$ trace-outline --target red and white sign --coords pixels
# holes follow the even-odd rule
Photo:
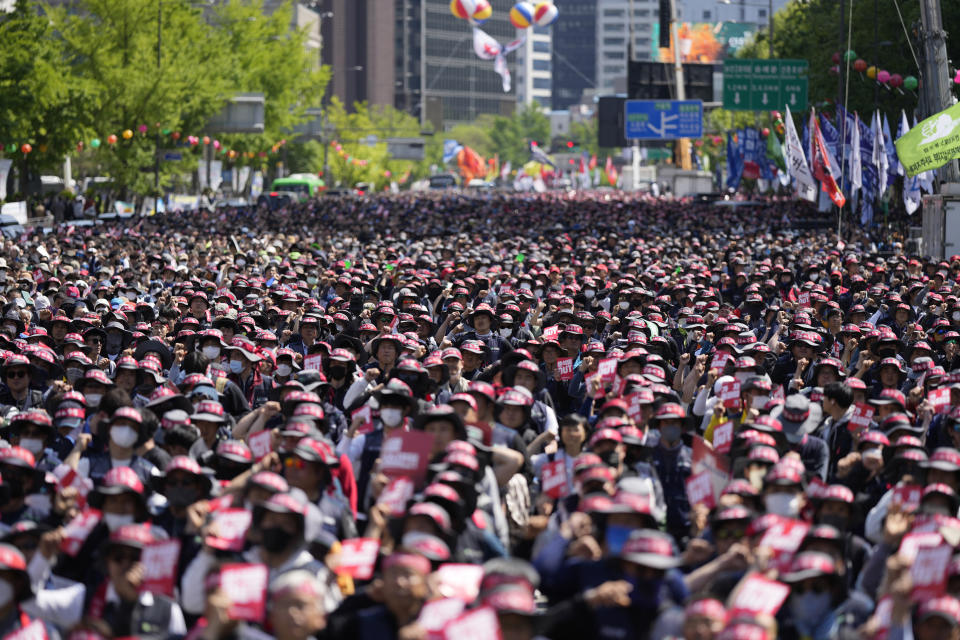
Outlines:
[[[233,502],[233,494],[226,494],[214,499],[210,500],[208,504],[209,512],[211,513],[215,513],[231,507]]]
[[[57,483],[58,492],[66,488],[72,488],[77,490],[78,506],[82,509],[86,506],[87,496],[94,486],[92,480],[77,474],[75,470],[65,464],[60,464],[51,472],[58,478]]]
[[[140,591],[164,595],[172,597],[173,595],[181,544],[179,539],[175,538],[156,542],[144,548],[141,554],[141,560],[144,570]]]
[[[729,453],[732,443],[734,426],[732,420],[727,420],[714,427],[712,444],[716,453],[725,455]]]
[[[702,504],[709,509],[713,509],[716,505],[714,494],[713,484],[709,472],[703,471],[704,472],[689,476],[686,481],[686,491],[690,506]]]
[[[248,438],[248,444],[255,460],[259,461],[272,451],[272,434],[270,430],[264,429],[252,435]]]
[[[935,388],[928,393],[928,400],[933,406],[935,412],[941,414],[949,413],[951,401],[951,390],[947,387]]]
[[[848,430],[853,433],[857,433],[864,430],[868,429],[872,421],[875,409],[867,403],[857,403],[848,423]]]
[[[600,375],[601,381],[604,385],[609,384],[613,382],[617,374],[616,370],[618,362],[617,358],[605,358],[599,362],[597,372]]]
[[[733,357],[731,355],[725,352],[717,352],[714,356],[711,361],[709,369],[718,369],[723,370],[726,365],[727,361]]]
[[[789,570],[789,564],[794,554],[801,544],[811,525],[801,520],[786,518],[778,518],[765,532],[758,546],[768,548],[774,551],[773,560],[774,566],[782,572]]]
[[[399,317],[397,314],[393,319],[388,326],[391,334],[397,334],[399,325]]]
[[[25,627],[4,636],[4,640],[47,640],[48,636],[44,622],[40,619],[36,619]]]
[[[358,417],[363,419],[363,423],[358,426],[356,433],[359,434],[364,434],[371,433],[374,429],[372,410],[371,405],[365,405],[355,410],[351,414],[351,421],[356,420]]]
[[[339,563],[336,569],[336,573],[342,575],[348,575],[357,580],[365,581],[372,577],[380,546],[379,538],[354,538],[342,540]]]
[[[443,640],[498,640],[502,639],[497,613],[492,607],[484,606],[469,611],[446,625],[443,631]]]
[[[303,366],[303,370],[311,370],[322,371],[323,358],[322,354],[315,354],[311,355],[305,356]]]
[[[559,325],[552,325],[552,326],[545,328],[542,333],[541,336],[544,341],[548,341],[557,340],[559,336],[560,330]]]
[[[740,404],[740,382],[736,379],[731,379],[721,383],[718,393],[718,399],[722,402],[724,407],[728,409],[738,409]]]
[[[428,638],[439,637],[446,624],[460,616],[465,608],[466,603],[461,600],[453,598],[443,598],[425,603],[421,609],[417,622],[428,634]]]
[[[924,532],[912,532],[907,534],[902,538],[900,546],[898,550],[898,555],[908,562],[913,562],[916,558],[921,548],[928,547],[939,547],[943,542],[943,538],[939,532],[935,531],[926,531]]]
[[[818,476],[814,476],[810,481],[807,487],[806,492],[807,496],[813,499],[818,499],[824,496],[828,491],[828,485]]]
[[[443,596],[455,598],[471,603],[477,599],[480,585],[483,575],[483,567],[479,565],[453,563],[449,563],[441,566],[435,573],[439,593]]]
[[[594,387],[593,398],[596,399],[603,398],[605,394],[604,385],[601,377],[598,372],[586,377],[587,389]]]
[[[211,528],[205,539],[205,544],[218,550],[243,551],[245,536],[252,522],[252,512],[243,508],[228,508],[215,513]]]
[[[542,492],[552,498],[556,499],[564,497],[569,493],[565,460],[556,460],[543,465],[540,476]]]
[[[377,504],[382,505],[390,516],[395,517],[400,517],[404,515],[408,501],[412,498],[415,492],[415,486],[412,479],[405,477],[398,477],[391,480],[388,485],[384,488],[379,497]]]
[[[945,594],[948,570],[953,549],[948,544],[934,547],[923,547],[918,550],[911,568],[911,575],[913,583],[911,599],[915,602],[933,598]]]
[[[641,401],[643,394],[635,392],[628,395],[625,399],[628,405],[627,409],[628,415],[632,420],[636,421],[640,419],[642,410],[643,403]]]
[[[739,616],[750,617],[755,617],[759,615],[768,615],[772,617],[776,614],[789,594],[790,588],[785,584],[769,579],[758,573],[755,573],[744,579],[736,590],[730,609],[730,620]]]
[[[804,306],[809,306],[810,298],[810,291],[801,291],[798,295],[797,300],[799,305],[803,307]]]
[[[61,544],[61,550],[68,555],[75,556],[79,552],[90,533],[100,521],[102,516],[101,512],[97,509],[87,508],[80,512],[64,529],[63,540]]]
[[[572,380],[574,374],[573,367],[574,362],[572,358],[568,357],[558,358],[557,363],[558,376],[561,381],[568,381]]]
[[[231,602],[227,613],[230,619],[254,622],[262,622],[265,615],[265,607],[268,578],[268,568],[262,564],[231,563],[223,565],[220,575],[220,587]]]
[[[898,505],[902,511],[912,512],[916,511],[919,507],[922,495],[923,487],[919,485],[901,485],[894,488],[891,500],[891,505]]]
[[[419,431],[409,431],[387,437],[382,445],[380,470],[389,477],[409,477],[419,486],[425,478],[426,470],[434,440],[433,435]]]

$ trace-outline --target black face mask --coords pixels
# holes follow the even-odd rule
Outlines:
[[[827,514],[829,515],[824,515],[819,518],[819,523],[832,526],[842,533],[846,532],[849,520],[848,517],[835,514]]]
[[[171,506],[179,508],[187,507],[197,501],[199,497],[199,491],[194,487],[179,487],[177,488],[168,490],[166,495],[167,499]]]
[[[340,366],[331,366],[329,369],[329,375],[331,379],[336,380],[343,380],[346,376],[346,367]]]
[[[612,449],[612,450],[606,453],[599,456],[604,463],[608,466],[612,468],[618,468],[621,462],[620,453],[616,449]]]
[[[262,546],[268,551],[272,553],[277,553],[282,551],[288,547],[294,536],[282,527],[271,527],[262,529]]]

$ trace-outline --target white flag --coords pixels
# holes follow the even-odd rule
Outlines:
[[[874,144],[872,154],[872,162],[878,169],[878,178],[879,184],[878,195],[881,199],[887,188],[888,171],[889,165],[879,112],[874,112],[872,123],[872,129],[874,136]]]
[[[903,200],[908,215],[912,215],[920,206],[922,201],[920,176],[909,177],[904,174],[903,183]],[[900,138],[909,131],[909,124],[904,111],[902,117],[900,127]],[[902,171],[902,164],[900,166]]]
[[[851,192],[856,192],[862,188],[862,165],[860,144],[859,123],[859,116],[855,113],[854,125],[851,132],[851,151],[850,168],[851,174],[850,178],[851,182]]]
[[[796,180],[798,196],[811,202],[817,202],[817,188],[806,160],[802,145],[796,131],[788,105],[786,111],[786,132],[784,150],[788,173]]]

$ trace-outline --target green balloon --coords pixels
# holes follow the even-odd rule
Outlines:
[[[17,148],[16,144],[10,143],[12,144],[8,144],[6,148],[7,152],[12,153],[16,152]]]
[[[101,143],[101,141],[97,138],[93,138],[90,143],[91,147],[95,149],[100,147]]]
[[[163,129],[162,132],[163,135],[169,135],[171,132],[171,130],[169,129]]]
[[[905,89],[913,91],[913,90],[917,89],[918,85],[918,79],[913,76],[906,76],[903,81],[903,85]]]
[[[856,59],[857,55],[855,51],[853,50],[849,50],[845,53],[845,57],[844,55],[846,61],[852,61]]]

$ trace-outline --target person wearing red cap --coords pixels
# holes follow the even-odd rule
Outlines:
[[[16,412],[42,406],[43,394],[41,390],[30,388],[35,369],[27,357],[17,355],[10,355],[0,366],[0,379],[4,384],[0,391],[0,414],[8,416]]]

